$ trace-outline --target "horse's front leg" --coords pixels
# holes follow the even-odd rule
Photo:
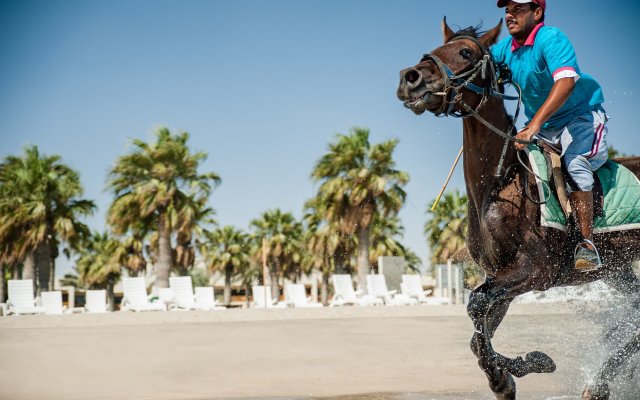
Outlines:
[[[502,287],[494,281],[489,280],[473,291],[468,307],[468,312],[474,324],[475,332],[471,342],[472,351],[478,358],[478,363],[489,379],[489,384],[497,399],[515,399],[515,383],[512,376],[522,377],[530,373],[547,373],[554,372],[556,367],[552,359],[542,352],[535,351],[527,354],[524,359],[520,357],[513,359],[504,356],[494,351],[491,343],[491,339],[508,310],[510,304],[518,291],[513,288],[509,289]]]
[[[516,400],[516,386],[512,374],[498,367],[497,354],[493,349],[491,342],[491,337],[507,311],[509,302],[501,302],[500,296],[492,291],[492,280],[488,280],[472,292],[467,309],[474,325],[475,331],[471,344],[472,350],[478,359],[478,364],[488,378],[490,387],[498,400]],[[500,304],[501,306],[493,307]]]

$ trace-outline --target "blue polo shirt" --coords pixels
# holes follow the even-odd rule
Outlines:
[[[523,45],[519,45],[510,35],[493,46],[490,50],[495,61],[499,63],[506,63],[512,74],[512,79],[522,88],[522,99],[526,115],[530,121],[547,98],[554,83],[554,78],[577,76],[576,86],[570,97],[564,104],[543,126],[542,130],[560,130],[576,117],[599,107],[604,101],[602,90],[598,82],[590,76],[580,71],[574,49],[566,35],[557,28],[546,26],[541,22],[535,28]]]

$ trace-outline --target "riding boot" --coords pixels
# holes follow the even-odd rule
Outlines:
[[[574,255],[574,261],[575,269],[585,272],[594,270],[601,267],[601,261],[597,250],[593,242],[593,196],[592,192],[576,191],[570,194],[570,200],[577,226],[582,237],[582,241],[576,245]]]

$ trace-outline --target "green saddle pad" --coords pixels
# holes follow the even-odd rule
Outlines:
[[[602,185],[604,195],[603,216],[594,218],[594,233],[599,233],[632,229],[640,229],[640,182],[636,176],[625,167],[609,159],[596,173]],[[566,220],[554,190],[549,190],[550,186],[542,184],[540,177],[550,185],[550,172],[541,149],[536,145],[530,144],[526,150],[533,170],[536,174],[538,190],[542,198],[549,199],[546,203],[541,205],[541,225],[566,231]]]

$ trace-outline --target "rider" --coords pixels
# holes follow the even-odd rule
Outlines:
[[[584,271],[596,269],[602,265],[593,241],[593,172],[605,163],[608,157],[606,138],[607,132],[607,117],[601,105],[604,100],[601,87],[594,79],[580,70],[572,44],[561,30],[544,24],[546,5],[546,0],[497,0],[498,8],[505,8],[505,24],[511,36],[502,40],[492,47],[491,51],[496,62],[506,64],[511,72],[513,81],[521,87],[526,116],[530,119],[524,128],[518,132],[516,139],[530,140],[535,136],[544,140],[562,152],[563,168],[568,172],[567,181],[570,191],[570,201],[582,240],[575,248],[575,268]],[[516,143],[517,149],[522,150],[526,145]]]

